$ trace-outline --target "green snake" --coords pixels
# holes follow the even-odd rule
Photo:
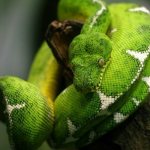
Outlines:
[[[8,76],[0,78],[0,117],[6,122],[11,145],[15,149],[35,149],[39,147],[45,139],[47,140],[51,147],[59,148],[64,147],[81,147],[94,141],[114,128],[130,116],[140,106],[145,102],[150,92],[150,11],[145,7],[129,3],[124,3],[112,4],[108,6],[101,0],[78,0],[74,1],[70,0],[60,0],[58,8],[58,15],[60,20],[72,19],[84,22],[80,35],[74,38],[69,47],[69,62],[74,75],[73,83],[60,92],[61,76],[62,69],[55,59],[52,53],[49,49],[46,43],[43,44],[35,59],[30,72],[28,81],[24,81],[16,77],[12,77]]]

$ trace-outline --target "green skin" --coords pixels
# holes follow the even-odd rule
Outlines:
[[[46,43],[43,43],[35,58],[29,75],[28,82],[18,78],[19,77],[14,77],[8,76],[0,78],[0,95],[1,99],[0,104],[0,117],[3,116],[2,118],[6,124],[12,149],[16,149],[21,150],[19,149],[30,150],[37,149],[49,136],[52,131],[54,123],[54,114],[53,105],[50,105],[50,102],[48,102],[45,92],[43,94],[43,85],[46,92],[48,87],[47,83],[50,82],[49,87],[54,87],[50,91],[50,95],[51,100],[55,99],[58,91],[56,84],[58,87],[56,80],[60,81],[57,74],[60,74],[60,70],[58,65],[52,53]],[[55,67],[52,69],[50,68]]]
[[[40,146],[43,141],[49,136],[49,132],[52,130],[53,120],[52,116],[51,115],[51,109],[48,107],[44,97],[36,86],[20,79],[16,77],[4,77],[0,79],[1,104],[2,108],[1,111],[5,117],[5,120],[8,128],[7,128],[9,135],[10,142],[12,149],[35,149]]]
[[[112,129],[122,122],[136,110],[147,98],[150,92],[150,70],[148,69],[150,66],[150,61],[149,57],[150,49],[150,13],[147,9],[137,5],[124,3],[120,4],[111,4],[108,9],[100,0],[89,0],[83,1],[77,0],[72,2],[71,0],[61,0],[59,4],[59,17],[61,20],[68,19],[73,19],[81,21],[85,21],[81,34],[72,41],[69,51],[70,61],[74,75],[74,80],[73,84],[62,92],[57,98],[54,105],[55,111],[55,124],[53,133],[54,141],[54,145],[57,147],[69,145],[80,147],[92,142]]]
[[[43,70],[45,68],[37,67],[36,64],[32,67],[29,81],[36,85],[38,88],[31,84],[14,77],[5,77],[0,80],[0,90],[2,97],[2,101],[0,107],[0,117],[4,112],[8,127],[10,138],[16,149],[19,149],[19,146],[24,145],[24,149],[35,149],[50,135],[48,142],[52,147],[67,147],[65,146],[81,147],[90,143],[108,132],[129,117],[140,106],[145,102],[150,92],[150,64],[149,56],[150,52],[150,13],[146,8],[132,4],[123,3],[121,4],[113,4],[108,7],[100,0],[78,0],[74,1],[70,0],[60,0],[58,11],[58,13],[60,20],[69,19],[74,19],[85,22],[80,35],[75,38],[70,45],[69,52],[70,63],[74,76],[73,84],[60,93],[51,107],[48,107],[46,97],[41,91],[38,84],[43,78],[42,74],[38,75],[39,70]],[[51,70],[50,74],[58,73],[59,69],[54,71],[53,66],[55,64],[50,64]],[[43,67],[47,66],[47,64],[43,62]],[[46,63],[45,56],[43,59]],[[11,108],[14,108],[11,112]],[[48,61],[51,57],[47,59]]]

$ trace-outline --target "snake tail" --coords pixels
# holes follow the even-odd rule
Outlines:
[[[51,111],[45,99],[37,87],[23,80],[16,77],[11,77],[7,76],[9,77],[4,77],[0,78],[0,90],[1,96],[0,94],[1,100],[0,104],[2,107],[0,111],[1,111],[5,117],[5,121],[7,125],[7,130],[8,130],[11,147],[14,149],[34,149],[38,148],[43,140],[47,138],[52,129],[53,121],[54,121],[52,117],[51,116]]]

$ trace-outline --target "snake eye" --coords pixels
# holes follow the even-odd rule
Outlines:
[[[101,67],[104,65],[105,65],[105,60],[102,58],[100,58],[98,62]]]

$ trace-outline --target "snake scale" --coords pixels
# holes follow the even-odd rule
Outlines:
[[[150,11],[145,7],[129,3],[118,3],[107,6],[102,0],[78,0],[74,1],[70,0],[60,0],[58,8],[58,15],[60,20],[72,19],[84,22],[80,35],[76,36],[71,43],[69,49],[69,62],[74,75],[73,83],[60,92],[59,87],[61,83],[61,66],[58,64],[46,43],[43,44],[36,57],[30,71],[28,82],[16,77],[12,77],[8,76],[0,78],[0,114],[6,123],[11,145],[15,149],[35,149],[39,147],[46,138],[48,142],[52,147],[59,148],[69,146],[81,147],[92,142],[111,130],[130,116],[140,106],[145,102],[149,95],[150,91]]]

